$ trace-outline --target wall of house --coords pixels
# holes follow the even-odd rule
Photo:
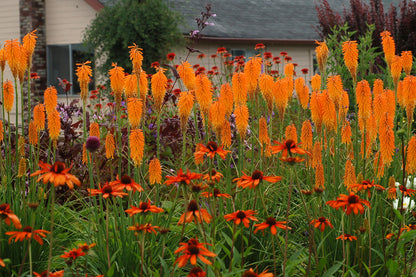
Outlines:
[[[82,33],[86,26],[95,18],[97,11],[92,8],[85,0],[45,0],[46,8],[46,41],[48,45],[55,44],[63,44],[82,43]]]

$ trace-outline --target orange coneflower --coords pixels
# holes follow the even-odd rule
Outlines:
[[[143,106],[142,102],[140,99],[133,97],[135,98],[128,98],[127,106],[128,118],[129,121],[132,129],[133,128],[134,129],[139,127],[141,119],[143,112],[142,110]]]
[[[149,181],[151,185],[156,184],[160,184],[162,180],[162,174],[161,176],[162,170],[162,168],[159,159],[155,158],[153,158],[149,163],[149,170],[148,168],[149,174]]]
[[[391,64],[391,62],[395,54],[395,44],[394,40],[389,31],[384,31],[379,35],[381,35],[382,41],[383,52],[384,52],[386,62],[389,68],[390,68]]]
[[[94,136],[98,138],[100,138],[100,128],[98,123],[94,122],[90,124],[89,135],[90,136]]]
[[[202,144],[198,144],[196,150],[194,154],[195,160],[195,164],[200,164],[203,162],[203,158],[206,154],[209,158],[213,159],[215,155],[216,154],[217,154],[223,159],[225,159],[227,154],[231,152],[232,151],[225,150],[224,151],[223,146],[218,147],[218,146],[215,142],[211,141],[209,141],[206,146]]]
[[[308,151],[312,150],[313,141],[313,137],[312,126],[310,120],[305,120],[302,125],[301,134],[301,142],[305,150]]]
[[[160,112],[162,108],[163,102],[165,95],[167,86],[167,82],[168,80],[164,73],[164,71],[167,69],[161,68],[160,67],[157,73],[152,75],[151,82],[151,87],[155,108],[160,114]]]
[[[129,139],[130,155],[135,165],[138,166],[141,164],[143,158],[144,146],[145,140],[144,142],[144,137],[143,132],[139,129],[135,129],[131,131]]]
[[[245,73],[241,72],[237,72],[236,74],[235,72],[232,78],[232,90],[234,99],[234,103],[236,106],[239,105],[245,105],[247,101],[248,86],[248,82]]]
[[[233,95],[231,87],[229,84],[230,83],[226,83],[222,85],[221,85],[219,101],[223,104],[225,111],[225,115],[227,119],[231,114],[233,110]]]
[[[238,225],[242,222],[247,229],[249,226],[250,220],[254,221],[258,221],[256,217],[252,216],[257,213],[255,212],[257,211],[249,210],[244,211],[240,210],[230,214],[224,215],[224,218],[228,221],[234,221],[235,226],[236,225]]]
[[[177,68],[178,73],[183,83],[188,90],[194,90],[195,88],[195,81],[196,83],[195,73],[190,63],[186,61],[187,62],[182,62]]]
[[[5,234],[10,236],[9,241],[10,244],[13,239],[15,239],[15,242],[20,241],[27,240],[31,240],[32,238],[37,241],[40,245],[43,245],[43,241],[41,237],[46,237],[46,234],[51,232],[44,230],[32,230],[32,226],[25,226],[22,231],[10,231]]]
[[[211,123],[213,129],[218,138],[221,134],[221,130],[224,120],[226,120],[225,117],[226,111],[223,102],[218,100],[212,103],[209,108],[209,119]]]
[[[403,67],[403,62],[401,57],[396,55],[392,58],[390,70],[393,79],[393,83],[395,87],[397,87]]]
[[[326,218],[324,217],[320,217],[320,218],[312,220],[310,223],[310,224],[314,225],[315,228],[320,229],[321,232],[323,232],[326,226],[327,227],[334,228],[330,221]]]
[[[12,110],[14,101],[14,89],[12,81],[8,80],[3,84],[3,98],[4,102],[3,104],[6,111],[8,114]]]
[[[135,74],[130,74],[126,76],[125,75],[124,90],[124,94],[126,98],[137,97],[138,97],[137,77]]]
[[[251,57],[244,67],[244,70],[248,85],[248,92],[251,94],[256,90],[259,76],[260,76],[262,68],[262,59],[259,57]]]
[[[344,57],[344,61],[346,66],[350,72],[352,77],[355,82],[356,78],[356,72],[358,65],[358,52],[357,43],[358,42],[349,40],[350,41],[343,42],[342,46],[342,50]]]
[[[116,187],[116,188],[121,190],[126,189],[127,191],[131,191],[132,190],[133,192],[138,191],[140,192],[144,190],[143,189],[140,184],[136,183],[134,179],[127,175],[123,175],[120,179],[118,175],[117,174],[116,180],[111,182],[110,183],[111,186]]]
[[[362,199],[359,198],[359,196],[354,194],[355,193],[351,191],[349,195],[341,194],[340,195],[336,200],[331,200],[326,202],[326,204],[336,209],[340,208],[341,206],[348,216],[353,211],[355,215],[359,213],[357,212],[364,213],[364,205],[371,209],[370,202],[366,200]]]
[[[204,277],[206,276],[206,272],[200,267],[196,266],[197,267],[194,267],[190,270],[188,275],[186,276],[189,277]]]
[[[33,272],[34,276],[37,277],[48,277],[46,276],[53,277],[63,277],[64,275],[64,270],[57,271],[53,272],[49,272],[45,270],[46,271],[40,272],[42,273]]]
[[[57,105],[57,91],[54,86],[49,86],[44,92],[44,104],[46,112],[47,116],[48,115],[56,109]]]
[[[48,115],[48,126],[49,136],[51,140],[56,141],[57,141],[58,138],[60,133],[61,127],[60,115],[58,111],[54,108]]]
[[[268,217],[265,222],[258,224],[256,224],[253,226],[257,228],[254,231],[254,233],[257,233],[258,231],[270,228],[271,233],[272,235],[276,235],[277,233],[277,228],[284,229],[284,230],[288,229],[292,229],[284,224],[288,223],[285,221],[275,221],[277,220],[273,217]]]
[[[192,110],[194,101],[194,97],[191,91],[184,91],[186,92],[181,92],[178,102],[178,109],[182,133],[184,133],[186,130],[188,119]]]
[[[18,77],[19,65],[20,61],[22,58],[22,51],[21,46],[17,38],[13,40],[6,40],[4,46],[4,54],[11,70],[13,76],[16,80]]]
[[[113,135],[109,131],[106,136],[105,144],[106,156],[107,159],[112,159],[114,158],[115,146],[115,139]]]
[[[87,254],[91,248],[95,247],[96,245],[96,243],[89,244],[85,243],[81,244],[77,244],[79,249],[80,249]]]
[[[256,170],[252,173],[252,175],[251,176],[247,175],[243,172],[243,176],[238,178],[233,179],[233,182],[237,182],[237,186],[244,188],[248,188],[252,189],[259,185],[262,180],[272,183],[275,183],[281,180],[283,178],[279,176],[264,176],[262,171]]]
[[[201,110],[205,117],[208,113],[209,107],[211,105],[212,99],[212,84],[208,77],[204,74],[199,74],[196,78],[196,85],[195,94],[196,98]]]
[[[205,223],[209,223],[211,222],[212,216],[210,215],[206,209],[200,208],[199,208],[197,203],[195,200],[191,200],[188,204],[187,208],[187,212],[183,213],[180,218],[178,224],[179,225],[186,223],[189,223],[195,220],[195,222],[201,223],[203,221],[207,222]]]
[[[306,154],[310,155],[310,153],[309,152],[298,147],[301,143],[296,143],[295,141],[291,140],[286,140],[281,143],[276,141],[273,142],[279,144],[271,147],[272,154],[280,153],[278,152],[283,151],[282,156],[284,158],[285,158],[289,155],[290,156],[295,153],[303,155]]]
[[[176,259],[175,264],[177,263],[178,267],[182,267],[186,265],[189,260],[193,266],[197,263],[197,257],[204,263],[209,265],[213,264],[203,256],[213,257],[218,256],[206,249],[204,245],[211,245],[206,243],[200,243],[197,238],[191,239],[186,243],[181,242],[180,245],[183,245],[176,250],[175,249],[175,254],[182,252],[182,255]]]
[[[405,72],[407,76],[409,76],[412,68],[413,58],[412,52],[410,51],[402,51],[401,54],[402,59],[403,69]]]
[[[132,216],[139,213],[143,213],[144,214],[149,212],[154,213],[160,213],[164,211],[163,209],[151,204],[150,200],[147,201],[149,202],[140,202],[139,206],[137,207],[131,206],[131,209],[128,209],[124,211],[131,216]]]
[[[117,109],[120,108],[122,98],[122,94],[124,86],[124,77],[125,79],[124,69],[121,67],[117,66],[117,63],[112,63],[113,68],[109,70],[110,78],[111,89],[113,90]]]
[[[335,239],[347,240],[352,241],[357,240],[357,237],[353,236],[349,234],[344,234],[340,236]]]
[[[273,273],[267,273],[267,270],[263,271],[262,273],[258,273],[254,272],[252,268],[250,268],[250,269],[244,272],[242,276],[243,277],[272,277],[274,276]]]
[[[166,176],[167,180],[165,182],[166,185],[170,185],[176,183],[181,183],[183,182],[189,185],[192,179],[193,180],[198,179],[202,177],[202,174],[197,173],[193,173],[189,171],[189,168],[185,174],[182,169],[179,169],[177,176]]]
[[[208,181],[210,180],[216,182],[218,182],[224,177],[222,173],[219,172],[214,169],[212,169],[211,173],[208,173],[202,176],[203,180],[208,180]]]
[[[157,234],[156,230],[160,230],[160,227],[156,226],[152,226],[150,223],[140,224],[136,223],[134,226],[130,226],[127,228],[128,230],[135,231],[135,235],[138,235],[140,231],[141,232],[148,233],[152,233]]]
[[[37,180],[38,183],[42,179],[44,184],[51,183],[56,187],[66,184],[70,189],[73,189],[73,185],[75,184],[79,186],[82,185],[78,178],[68,172],[72,169],[72,164],[68,169],[64,163],[57,161],[52,165],[39,161],[39,166],[41,169],[31,174],[30,177],[41,175]]]
[[[84,256],[87,254],[84,252],[79,248],[73,248],[73,249],[67,252],[64,252],[64,254],[60,256],[62,258],[75,260],[76,259],[79,257]]]
[[[92,197],[93,196],[94,196],[102,194],[103,198],[108,198],[111,196],[118,197],[122,197],[128,195],[128,193],[122,192],[122,188],[121,188],[117,186],[113,186],[107,182],[102,186],[100,183],[98,189],[87,189]]]
[[[22,227],[21,223],[19,219],[13,212],[10,208],[10,204],[0,204],[0,219],[3,219],[6,224],[8,225],[12,222],[15,228],[17,229],[21,229]]]
[[[212,193],[206,191],[201,193],[201,196],[204,197],[208,198],[211,197],[216,197],[214,198],[218,197],[231,198],[231,195],[225,193],[221,193],[220,189],[214,188]]]
[[[315,50],[317,57],[319,69],[321,73],[325,72],[325,68],[328,56],[328,52],[329,52],[328,48],[325,42],[326,41],[320,42],[316,41],[314,42],[318,45]]]
[[[36,126],[36,129],[38,132],[44,130],[45,128],[45,107],[43,104],[39,104],[35,106],[33,112],[33,120]]]
[[[142,65],[143,57],[142,52],[142,48],[139,48],[134,42],[133,45],[128,47],[130,50],[129,55],[130,53],[130,59],[132,62],[134,72],[136,72],[136,74],[140,74],[141,69]]]
[[[364,180],[360,183],[352,184],[349,186],[350,189],[358,191],[367,190],[368,198],[372,197],[371,196],[370,188],[374,187],[375,188],[378,190],[384,190],[386,189],[382,186],[377,184],[374,184],[374,180],[370,182],[369,180]]]
[[[92,75],[92,70],[90,65],[88,65],[92,62],[88,61],[87,61],[83,63],[77,63],[76,76],[77,74],[79,84],[80,86],[81,94],[81,98],[85,104],[87,99],[89,90],[88,87],[88,83],[90,82]]]
[[[416,190],[407,188],[405,185],[400,185],[399,187],[399,191],[405,196],[411,197],[412,196],[416,194]]]
[[[244,140],[246,134],[248,123],[249,117],[249,113],[248,109],[246,105],[239,105],[234,109],[236,127],[239,134],[242,140]]]

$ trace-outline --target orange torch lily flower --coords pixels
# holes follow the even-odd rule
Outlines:
[[[351,191],[349,195],[341,194],[340,195],[336,200],[331,200],[326,202],[326,204],[336,209],[342,207],[343,209],[346,213],[348,216],[353,211],[355,215],[359,213],[357,212],[364,213],[364,205],[371,209],[370,202],[366,200],[362,199],[359,198],[359,196],[354,194],[355,193]]]
[[[205,154],[210,158],[213,159],[216,153],[217,154],[224,160],[225,159],[227,154],[231,152],[232,151],[225,150],[224,151],[223,146],[218,147],[216,143],[212,141],[209,141],[206,146],[202,144],[198,144],[197,147],[196,151],[194,154],[195,158],[195,162],[197,165],[202,163],[203,162],[203,158]]]
[[[285,221],[276,221],[276,219],[272,217],[268,217],[265,222],[258,224],[253,225],[258,228],[254,229],[254,233],[256,233],[260,230],[263,230],[267,228],[270,228],[271,233],[274,235],[278,234],[277,233],[277,228],[284,229],[284,230],[288,229],[292,229],[284,224],[288,223]]]
[[[320,218],[312,220],[310,224],[312,224],[315,228],[320,229],[321,232],[323,232],[325,228],[325,227],[329,226],[330,228],[334,228],[330,221],[326,218],[324,217],[320,217]]]
[[[179,267],[183,267],[190,261],[192,265],[196,265],[198,257],[203,263],[210,265],[212,264],[208,259],[203,256],[213,257],[218,256],[214,253],[209,251],[204,245],[211,245],[206,243],[200,243],[196,237],[195,239],[191,239],[186,243],[180,243],[182,246],[175,250],[175,254],[182,252],[182,255],[176,259],[175,264],[178,264]]]
[[[116,180],[110,183],[111,185],[116,187],[121,190],[125,189],[128,191],[134,190],[133,191],[133,192],[137,191],[142,192],[143,190],[143,188],[137,183],[131,177],[127,175],[123,175],[120,180],[118,175],[117,174]]]
[[[46,237],[46,234],[51,232],[44,230],[32,230],[32,227],[28,226],[25,226],[22,231],[12,231],[6,232],[6,235],[10,235],[11,237],[9,238],[9,242],[10,244],[13,239],[15,239],[15,242],[20,241],[26,240],[30,240],[32,238],[36,240],[40,245],[44,245],[41,237]]]
[[[297,143],[294,141],[289,139],[281,143],[276,141],[273,142],[278,144],[279,145],[271,146],[270,147],[273,155],[274,154],[278,153],[283,150],[282,154],[282,158],[287,158],[288,153],[291,157],[294,153],[303,155],[305,154],[312,155],[309,152],[298,147],[301,143]]]
[[[194,173],[190,172],[188,168],[187,173],[184,173],[182,169],[180,169],[177,175],[178,176],[166,176],[167,180],[165,182],[166,185],[170,185],[176,183],[181,183],[183,182],[189,185],[192,179],[193,180],[198,179],[202,177],[202,174]]]
[[[182,214],[179,220],[178,225],[184,224],[185,222],[188,223],[192,222],[194,219],[198,221],[200,223],[203,221],[207,222],[205,223],[210,223],[212,218],[212,217],[208,212],[206,209],[199,208],[197,203],[195,200],[191,200],[188,205],[187,210],[188,211],[183,214]]]
[[[139,207],[137,207],[131,206],[131,209],[128,209],[124,211],[129,214],[132,216],[138,213],[149,213],[147,212],[156,213],[160,213],[164,211],[163,209],[151,204],[150,200],[147,202],[140,202]]]
[[[247,229],[249,226],[250,220],[254,221],[258,221],[259,220],[252,215],[256,214],[256,211],[250,210],[243,211],[239,210],[239,211],[229,214],[228,214],[223,217],[228,221],[234,221],[235,226],[236,225],[239,225],[242,221],[244,225]]]
[[[10,222],[12,222],[16,229],[21,229],[22,227],[21,223],[18,217],[14,214],[10,208],[10,204],[0,204],[0,219],[4,219],[5,223],[10,226]]]
[[[66,184],[69,188],[73,190],[74,184],[80,187],[81,183],[78,178],[73,175],[69,173],[73,165],[71,165],[68,169],[64,163],[57,161],[52,165],[39,161],[39,167],[42,169],[35,172],[30,175],[31,177],[41,175],[37,180],[38,183],[41,179],[45,185],[49,182],[53,184],[56,187]]]
[[[107,198],[111,196],[117,197],[121,197],[128,195],[127,193],[120,191],[123,189],[122,188],[115,186],[112,185],[107,182],[102,186],[99,183],[99,189],[87,189],[90,193],[91,196],[102,194],[103,198]]]
[[[244,175],[242,177],[233,179],[233,182],[237,182],[238,187],[247,188],[253,189],[254,188],[263,180],[267,181],[271,183],[275,183],[281,180],[283,178],[279,176],[264,176],[262,171],[256,170],[255,170],[250,177],[243,172]]]

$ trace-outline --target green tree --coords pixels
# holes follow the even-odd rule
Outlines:
[[[132,67],[129,57],[129,51],[128,46],[136,44],[143,49],[143,66],[144,70],[148,70],[152,62],[162,60],[170,49],[175,45],[183,43],[183,36],[177,27],[181,21],[180,17],[170,8],[166,0],[120,0],[104,7],[93,21],[86,29],[84,33],[84,44],[89,48],[95,51],[96,55],[96,59],[100,61],[99,71],[106,72],[111,66],[111,62],[117,62],[119,66],[124,67],[127,72],[131,71]]]

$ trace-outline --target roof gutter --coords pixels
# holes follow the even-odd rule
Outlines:
[[[316,40],[314,39],[281,39],[259,38],[242,38],[220,37],[208,37],[204,36],[199,38],[200,40],[205,41],[209,41],[216,42],[214,41],[223,42],[237,42],[258,43],[268,43],[285,44],[306,45],[304,44],[310,45],[314,45]],[[185,37],[189,38],[191,37],[187,36]]]

